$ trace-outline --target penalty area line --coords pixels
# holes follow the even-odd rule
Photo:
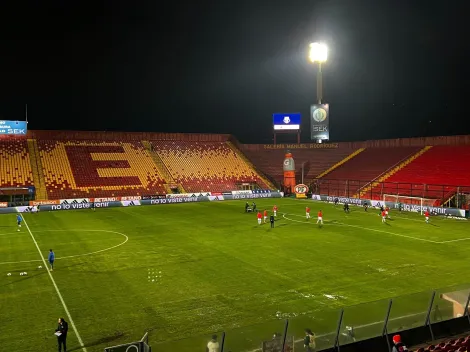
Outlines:
[[[68,309],[57,285],[51,273],[47,268],[48,268],[46,261],[40,249],[36,240],[27,223],[25,218],[23,216],[23,221],[36,247],[42,260],[44,266],[48,273],[53,285],[60,300],[63,306],[67,316],[74,331],[76,335],[81,348],[83,352],[88,352],[82,340]]]
[[[407,238],[420,241],[438,244],[447,243],[445,242],[440,242],[426,239],[409,236],[395,233],[387,231],[370,228],[360,226],[356,225],[352,225],[339,222],[330,223],[333,225],[337,225],[351,227],[376,232],[383,233],[395,236]],[[288,218],[286,215],[297,216],[297,217],[301,217],[303,216],[292,214],[283,214],[283,217],[287,220],[302,223],[311,224],[315,224],[313,223],[308,223],[304,221],[300,221]]]

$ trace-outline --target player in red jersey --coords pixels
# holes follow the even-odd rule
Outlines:
[[[382,223],[386,223],[386,212],[384,209],[381,214],[382,216]]]
[[[259,210],[257,214],[258,224],[261,225],[262,219],[262,215],[260,211]]]
[[[306,210],[306,219],[310,219],[310,209],[307,205]]]
[[[391,218],[389,214],[389,209],[390,211],[389,207],[386,207],[385,210],[386,217],[389,219]]]
[[[323,224],[323,214],[321,209],[318,213],[317,224],[320,223],[322,226]]]
[[[425,218],[425,222],[428,223],[429,223],[429,218],[430,214],[429,211],[425,211],[425,215],[424,213]]]
[[[268,217],[268,213],[266,209],[264,211],[263,217],[264,216],[263,220],[265,220],[262,222],[266,223]]]
[[[278,208],[276,204],[275,206],[274,204],[273,211],[275,218],[277,216],[277,212]]]

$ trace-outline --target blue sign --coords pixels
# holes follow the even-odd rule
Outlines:
[[[300,128],[301,118],[301,114],[299,113],[276,113],[274,114],[273,115],[273,122],[274,130],[299,130]]]
[[[27,122],[25,121],[14,121],[0,120],[0,135],[26,135],[27,133]]]

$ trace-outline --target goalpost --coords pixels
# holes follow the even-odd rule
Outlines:
[[[383,199],[384,203],[387,202],[392,202],[398,204],[398,203],[410,205],[415,205],[420,206],[419,210],[421,215],[423,214],[423,208],[424,206],[428,207],[432,207],[436,201],[436,199],[430,199],[419,197],[404,196],[384,194]]]

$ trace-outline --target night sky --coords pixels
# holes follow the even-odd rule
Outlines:
[[[245,143],[270,143],[272,139],[272,112],[302,112],[302,141],[309,141],[309,106],[316,101],[316,69],[307,59],[309,41],[324,41],[329,47],[329,60],[324,66],[324,101],[330,104],[330,135],[332,141],[341,141],[470,133],[465,90],[470,81],[469,64],[468,26],[464,26],[465,1],[372,0],[286,1],[265,0],[160,2],[156,1],[15,1],[13,8],[2,3],[0,7],[1,46],[0,59],[0,119],[18,120],[24,118],[24,104],[29,103],[29,129],[53,129],[231,133]]]

